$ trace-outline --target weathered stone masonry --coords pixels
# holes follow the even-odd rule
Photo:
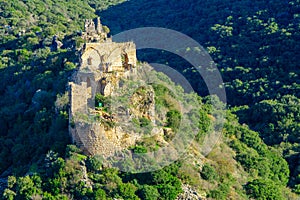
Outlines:
[[[110,96],[118,85],[120,78],[125,77],[134,72],[137,60],[136,55],[136,48],[134,42],[117,43],[112,41],[112,38],[109,39],[98,17],[95,24],[93,20],[86,20],[85,25],[85,30],[81,36],[86,42],[81,50],[80,63],[79,69],[75,72],[70,83],[70,116],[69,131],[73,141],[77,145],[90,155],[100,154],[109,156],[113,154],[116,150],[124,148],[124,144],[129,145],[135,141],[126,141],[126,134],[116,128],[108,130],[100,123],[89,119],[95,110],[94,105],[95,94],[100,93],[105,96]]]

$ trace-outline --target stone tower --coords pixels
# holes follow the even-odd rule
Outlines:
[[[103,29],[100,19],[100,17],[97,18],[96,29],[98,34],[100,34],[104,32]]]
[[[84,31],[82,34],[82,38],[87,42],[91,42],[93,43],[98,42],[102,42],[107,40],[111,40],[112,39],[108,38],[107,33],[105,32],[101,23],[100,17],[98,17],[95,21],[91,19],[89,19],[85,20]]]

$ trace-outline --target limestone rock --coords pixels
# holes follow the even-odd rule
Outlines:
[[[183,192],[183,193],[178,196],[177,199],[178,200],[205,200],[206,198],[201,195],[194,189],[190,186],[188,185],[184,185],[182,186]]]
[[[152,88],[153,87],[145,87],[143,86],[138,88],[131,98],[132,108],[131,110],[133,114],[136,118],[146,118],[152,121],[154,121],[155,113],[155,107],[154,92]]]

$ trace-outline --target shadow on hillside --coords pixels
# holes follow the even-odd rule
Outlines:
[[[176,8],[176,6],[170,6],[168,2],[164,0],[154,0],[150,1],[141,0],[137,1],[127,1],[121,4],[111,7],[104,11],[96,13],[101,16],[103,22],[108,25],[111,29],[112,34],[115,34],[125,30],[142,27],[147,27],[149,26],[154,27],[158,27],[173,28],[171,23],[181,11],[181,8]]]
[[[206,19],[208,12],[200,6],[201,1],[188,0],[183,2],[179,2],[174,0],[155,0],[151,1],[141,0],[137,1],[127,1],[121,4],[111,7],[106,10],[97,13],[101,18],[102,22],[110,28],[112,35],[128,30],[136,28],[149,27],[159,27],[171,29],[185,34],[197,41],[201,43],[201,41],[207,41],[207,33],[215,21]],[[175,69],[183,75],[197,92],[202,95],[207,95],[207,88],[202,79],[198,73],[192,73],[192,66],[183,59],[173,54],[168,53],[157,50],[138,50],[138,60],[154,63],[166,64]],[[195,26],[191,26],[191,24],[195,24]]]
[[[205,36],[209,30],[219,19],[227,17],[230,13],[226,11],[218,12],[218,9],[221,9],[229,5],[225,2],[220,2],[213,4],[213,2],[218,0],[212,0],[212,2],[188,0],[184,1],[170,0],[139,0],[135,1],[128,1],[111,7],[106,10],[97,13],[102,19],[103,23],[109,26],[113,35],[123,31],[135,28],[146,27],[158,27],[167,28],[187,34],[199,42],[207,40]]]

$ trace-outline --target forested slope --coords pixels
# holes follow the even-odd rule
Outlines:
[[[174,199],[181,191],[181,183],[192,185],[205,196],[217,199],[246,199],[250,197],[258,199],[297,199],[286,186],[292,187],[294,191],[300,193],[299,162],[299,124],[300,119],[299,88],[299,38],[300,2],[296,0],[284,1],[280,0],[268,1],[251,0],[235,1],[201,1],[169,1],[162,0],[146,1],[142,0],[130,1],[66,1],[11,0],[1,2],[0,22],[1,26],[0,55],[0,95],[0,171],[4,176],[11,175],[7,189],[2,199],[30,199],[34,197],[48,199],[108,199],[112,198],[135,199]],[[68,133],[68,98],[66,85],[70,76],[78,63],[78,53],[76,49],[82,42],[79,36],[84,20],[95,16],[100,13],[104,24],[110,27],[112,34],[136,27],[156,26],[174,29],[185,33],[195,39],[206,48],[218,65],[226,85],[229,107],[221,141],[207,157],[201,159],[201,166],[191,165],[189,160],[181,160],[159,171],[145,174],[133,174],[123,173],[115,169],[103,168],[101,159],[96,157],[88,158],[79,150],[70,144]],[[148,51],[139,53],[140,59],[152,62],[166,62],[183,73],[189,80],[197,92],[203,96],[207,95],[202,81],[184,61],[173,58],[171,54]],[[200,131],[195,145],[201,144],[201,140],[211,122],[210,101],[206,98],[201,98],[199,111],[201,118],[199,124]],[[133,147],[132,151],[150,151],[151,142]],[[64,44],[57,50],[53,41],[54,34]],[[233,112],[239,116],[240,124]]]
[[[162,0],[161,1],[129,1],[104,11],[100,13],[104,21],[109,24],[113,33],[117,33],[129,29],[147,26],[155,26],[173,29],[186,34],[196,40],[207,49],[220,70],[225,84],[229,107],[241,106],[232,110],[238,114],[241,123],[246,123],[253,129],[259,132],[266,143],[275,146],[283,152],[284,156],[290,163],[291,174],[290,185],[300,184],[299,176],[299,128],[300,120],[299,115],[300,81],[299,77],[300,73],[300,25],[300,2],[296,0],[254,1],[250,0],[236,1],[221,1],[217,0],[209,1],[196,1],[190,0],[182,2]],[[194,74],[192,68],[185,62],[165,52],[150,51],[144,51],[139,53],[142,60],[167,63],[183,73],[198,93],[202,95],[207,95],[202,79]],[[132,11],[121,18],[117,16],[126,10]]]

